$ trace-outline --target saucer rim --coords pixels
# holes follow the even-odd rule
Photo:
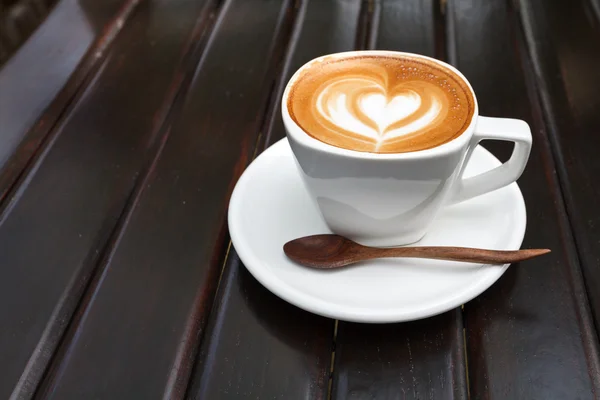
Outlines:
[[[283,138],[271,146],[258,156],[246,169],[236,184],[231,196],[228,211],[228,226],[232,243],[240,259],[248,271],[266,288],[280,298],[306,311],[326,317],[350,322],[371,323],[388,323],[409,321],[421,319],[440,314],[460,306],[480,295],[498,280],[508,268],[510,264],[494,266],[487,266],[491,271],[479,280],[470,285],[468,289],[460,292],[454,296],[446,296],[438,303],[431,304],[426,307],[407,310],[405,305],[401,309],[389,308],[382,310],[376,310],[371,307],[358,307],[335,304],[308,294],[290,285],[272,273],[266,267],[261,267],[264,263],[244,242],[239,233],[238,226],[240,219],[235,215],[243,209],[243,198],[242,194],[255,175],[255,170],[260,167],[261,159],[265,159],[278,152],[285,151],[279,148],[289,145],[288,138]],[[515,220],[518,225],[514,227],[503,249],[510,250],[520,249],[526,230],[526,211],[525,202],[518,183],[514,182],[502,189],[513,191]],[[492,158],[494,163],[501,165],[500,161],[486,149],[479,145],[482,151]],[[293,156],[290,148],[289,153]]]

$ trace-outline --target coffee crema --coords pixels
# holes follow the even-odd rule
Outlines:
[[[287,105],[291,118],[308,134],[318,140],[337,147],[358,151],[380,153],[399,153],[429,149],[443,144],[457,137],[467,129],[474,112],[474,99],[466,83],[453,72],[433,62],[416,57],[385,55],[357,55],[338,58],[327,57],[315,62],[302,71],[292,84],[288,96]]]

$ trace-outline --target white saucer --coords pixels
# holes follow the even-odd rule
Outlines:
[[[261,154],[247,169],[239,180],[232,195],[229,210],[229,228],[233,244],[245,266],[258,281],[277,296],[305,310],[328,317],[349,321],[378,323],[414,320],[438,314],[461,305],[479,295],[497,280],[508,267],[428,260],[408,259],[385,259],[370,261],[347,269],[328,271],[310,269],[294,263],[285,256],[282,247],[289,240],[312,234],[330,233],[317,208],[307,193],[296,166],[287,139],[283,139]],[[514,250],[521,246],[526,226],[526,214],[524,201],[518,185],[514,183],[502,189],[444,209],[427,234],[417,245],[459,246]],[[486,171],[500,164],[496,158],[481,146],[473,152],[465,177]]]

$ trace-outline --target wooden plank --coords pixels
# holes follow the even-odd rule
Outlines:
[[[181,98],[181,109],[168,127],[168,138],[135,196],[114,246],[107,255],[101,272],[90,288],[40,392],[44,396],[63,399],[92,397],[119,398],[183,398],[192,367],[216,291],[226,244],[225,218],[228,197],[235,181],[253,155],[278,65],[282,60],[291,22],[292,1],[227,0],[223,4],[187,94]]]
[[[334,398],[341,399],[380,399],[467,399],[467,391],[463,346],[462,317],[459,309],[420,321],[383,325],[376,325],[339,323],[335,359]]]
[[[8,398],[11,392],[20,399],[32,396],[91,277],[98,259],[109,238],[139,174],[156,150],[159,129],[181,84],[185,69],[186,54],[197,39],[207,15],[206,2],[187,0],[154,0],[140,4],[108,52],[99,69],[67,115],[59,123],[50,141],[0,217],[0,263],[2,270],[0,287],[0,357],[0,398]]]
[[[279,399],[297,398],[316,399],[326,399],[329,379],[334,321],[308,313],[285,302],[268,291],[250,275],[232,249],[220,284],[215,307],[201,349],[188,397],[195,399],[236,399],[240,398]]]
[[[123,26],[137,2],[129,0],[111,0],[100,2],[83,2],[75,0],[61,0],[38,29],[0,71],[0,156],[0,203],[33,155],[85,79],[102,60],[102,54]]]
[[[457,66],[470,80],[478,97],[482,115],[509,117],[524,119],[530,124],[535,140],[528,165],[519,182],[528,210],[528,225],[523,247],[549,247],[553,251],[549,255],[512,266],[488,291],[465,305],[465,314],[470,388],[471,398],[499,399],[528,398],[571,398],[592,399],[598,392],[598,352],[572,239],[569,234],[568,220],[563,205],[543,120],[534,89],[530,67],[514,14],[504,1],[459,0],[449,4],[448,18],[453,20]],[[504,153],[511,148],[485,145],[496,154]]]
[[[361,398],[419,399],[424,398],[449,399],[465,399],[467,395],[467,385],[465,373],[462,315],[460,308],[422,321],[384,325],[366,325],[340,322],[337,334],[333,389],[333,397],[338,399]],[[446,27],[437,2],[415,0],[402,2],[384,1],[375,4],[372,37],[366,41],[381,49],[414,52],[445,59],[445,44],[438,39],[439,31]]]
[[[199,399],[252,397],[289,399],[294,398],[323,399],[327,397],[334,326],[334,320],[319,317],[303,311],[287,303],[270,293],[251,276],[232,249],[217,294],[216,306],[211,316],[195,369],[192,386],[189,393],[192,398]],[[286,83],[296,69],[314,57],[333,52],[352,50],[355,44],[361,1],[312,1],[301,3],[283,69],[275,90],[276,95],[267,115],[265,141],[260,143],[261,149],[286,136],[280,114],[281,94]]]
[[[532,55],[545,118],[548,123],[548,133],[557,164],[557,170],[577,248],[597,329],[600,329],[600,217],[598,206],[600,202],[600,159],[596,153],[600,145],[600,99],[596,94],[600,83],[600,22],[594,14],[589,12],[587,1],[541,3],[532,1],[520,1],[521,15],[527,41]]]
[[[370,41],[370,47],[383,50],[389,50],[409,52],[444,58],[443,54],[439,54],[440,44],[436,43],[435,36],[436,31],[435,23],[437,22],[435,14],[441,6],[436,0],[419,1],[413,0],[407,1],[379,0],[374,3],[374,20],[373,25],[374,33]]]
[[[598,0],[588,0],[589,4],[589,9],[590,7],[591,11],[596,19],[596,21],[600,22],[600,1]]]

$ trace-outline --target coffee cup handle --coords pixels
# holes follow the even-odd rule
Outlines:
[[[485,117],[479,116],[475,130],[469,145],[465,158],[458,176],[457,188],[452,199],[451,203],[458,203],[503,187],[517,180],[522,173],[528,160],[532,144],[531,130],[525,121],[514,119]],[[480,141],[489,139],[515,142],[515,146],[510,159],[505,163],[487,172],[468,178],[462,178],[465,169],[476,147]]]

